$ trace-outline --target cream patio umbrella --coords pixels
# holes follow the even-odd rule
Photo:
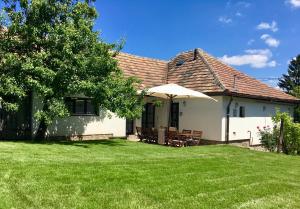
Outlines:
[[[174,98],[178,99],[183,98],[199,98],[211,100],[212,100],[216,102],[218,101],[213,98],[208,96],[200,92],[189,89],[176,84],[170,83],[171,84],[167,84],[150,88],[146,91],[148,96],[153,96],[170,100],[170,105],[168,121],[168,129],[169,129],[171,121],[171,106]]]

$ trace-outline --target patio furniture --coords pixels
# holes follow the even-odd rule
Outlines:
[[[176,131],[169,131],[167,134],[167,145],[173,146],[176,147],[181,147],[186,145],[186,141],[182,139],[181,134]]]
[[[145,138],[145,142],[150,143],[151,143],[152,135],[152,128],[143,128],[142,131]]]
[[[169,131],[173,131],[177,132],[178,131],[176,127],[169,127]]]
[[[184,129],[182,131],[183,134],[191,134],[192,132],[192,130],[188,130]]]
[[[183,129],[181,133],[179,133],[180,139],[183,140],[187,141],[188,140],[192,138],[192,131],[190,130]]]
[[[149,133],[150,133],[148,137],[149,137],[149,140],[147,140],[151,143],[153,143],[157,144],[158,142],[158,130],[154,128],[151,128]]]
[[[191,146],[200,145],[200,143],[202,136],[203,132],[202,131],[194,130],[193,129],[192,139],[188,141],[188,142],[187,144]]]
[[[136,127],[137,135],[140,141],[143,141],[145,138],[144,134],[143,136],[142,128],[140,127]]]
[[[168,99],[170,104],[168,116],[168,127],[170,127],[171,123],[171,112],[173,100],[175,98],[179,99],[192,98],[199,98],[212,100],[216,102],[218,101],[213,98],[208,96],[200,92],[189,89],[179,85],[172,83],[168,83],[170,84],[166,84],[159,86],[153,87],[147,90],[147,95],[161,98]],[[166,129],[169,130],[169,129],[170,128]]]

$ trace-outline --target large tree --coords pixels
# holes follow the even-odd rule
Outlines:
[[[300,98],[300,53],[298,56],[290,61],[287,74],[283,74],[282,78],[279,79],[279,81],[278,86],[285,91],[285,92],[298,98]],[[298,122],[300,121],[300,107],[298,104],[297,107],[294,108],[294,119],[297,123]]]
[[[138,81],[133,78],[125,78],[118,66],[115,57],[118,52],[119,45],[105,43],[99,38],[100,34],[94,30],[94,23],[97,17],[97,13],[92,0],[4,0],[4,8],[6,20],[6,29],[2,26],[0,49],[0,101],[3,108],[13,111],[18,110],[18,104],[32,91],[42,103],[42,107],[34,116],[41,122],[35,138],[44,139],[47,128],[55,118],[68,116],[69,113],[64,101],[65,96],[81,94],[93,98],[94,104],[111,111],[122,117],[138,117],[142,111],[141,96],[136,96]]]
[[[282,89],[287,93],[295,96],[299,96],[298,93],[299,95],[300,79],[300,53],[298,56],[290,61],[287,74],[283,74],[282,78],[279,79],[279,81],[278,86]]]

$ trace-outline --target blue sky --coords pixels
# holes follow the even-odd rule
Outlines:
[[[300,53],[300,0],[192,0],[97,0],[95,5],[100,15],[96,22],[95,29],[101,31],[101,38],[108,42],[116,42],[123,38],[127,41],[122,51],[142,56],[168,60],[183,51],[200,48],[228,63],[237,69],[259,79],[266,78],[263,82],[276,87],[278,77],[287,71],[288,61]]]
[[[223,0],[187,0],[183,1],[165,0],[98,0],[95,4],[100,16],[96,24],[96,29],[102,31],[101,38],[106,41],[113,43],[125,37],[126,43],[123,51],[142,56],[168,60],[182,51],[198,48],[202,48],[209,53],[232,65],[237,69],[257,78],[277,78],[287,71],[287,62],[300,53],[300,0],[259,0],[255,1]],[[276,85],[277,80],[263,80],[270,85]]]

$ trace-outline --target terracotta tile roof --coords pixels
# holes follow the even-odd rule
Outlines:
[[[166,61],[140,57],[124,53],[120,53],[117,57],[120,67],[124,72],[126,76],[135,76],[141,79],[143,88],[147,87],[147,88],[160,85],[167,83],[176,83],[185,87],[212,95],[214,94],[223,95],[233,95],[242,97],[289,102],[298,102],[298,99],[283,92],[267,85],[229,66],[200,49],[198,49],[180,53],[168,62]],[[234,76],[235,78],[235,86],[234,83]]]
[[[142,86],[141,87],[145,88],[149,88],[154,86],[158,86],[166,83],[167,65],[167,61],[160,60],[142,57],[137,56],[125,53],[119,53],[116,58],[118,61],[119,66],[123,71],[126,76],[133,76],[138,78],[143,81],[142,82]]]
[[[254,98],[262,98],[276,100],[293,101],[297,101],[298,99],[288,94],[287,94],[282,91],[271,87],[258,80],[247,75],[233,68],[217,59],[205,52],[199,49],[199,54],[205,59],[227,91],[237,95]],[[236,75],[235,82],[234,86],[234,78]]]
[[[224,91],[211,71],[207,66],[205,62],[204,62],[197,54],[195,58],[194,52],[185,52],[177,56],[169,62],[168,67],[168,72],[167,83],[176,83],[187,88],[202,92],[222,92]],[[179,62],[182,62],[182,64],[178,66],[175,65]]]

